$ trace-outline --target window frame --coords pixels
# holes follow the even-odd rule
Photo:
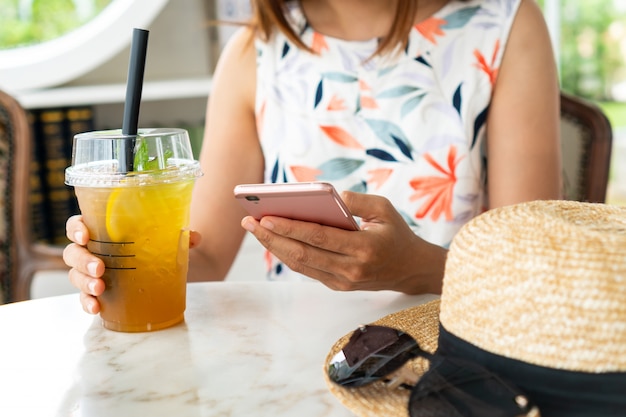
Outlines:
[[[108,60],[128,46],[132,37],[132,29],[136,27],[145,28],[154,20],[168,2],[168,0],[113,0],[106,8],[86,24],[58,38],[38,44],[12,49],[0,50],[0,89],[13,93],[21,91],[53,87],[64,84],[89,72]]]

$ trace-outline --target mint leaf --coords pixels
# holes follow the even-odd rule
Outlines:
[[[149,156],[147,143],[139,136],[136,139],[137,142],[135,146],[134,165],[133,163],[134,171],[145,171],[145,166],[149,161]]]
[[[137,137],[137,142],[135,151],[134,162],[134,171],[138,172],[143,171],[159,170],[160,162],[158,158],[154,158],[150,159],[148,147],[146,141],[141,139],[140,137]],[[173,152],[170,150],[166,150],[163,155],[165,160],[163,166],[167,166],[167,160],[173,156]]]
[[[160,169],[159,165],[160,163],[158,158],[155,158],[148,161],[144,164],[144,170],[158,170]],[[167,160],[173,156],[173,152],[170,150],[166,150],[163,155],[165,160],[164,167],[167,165]]]

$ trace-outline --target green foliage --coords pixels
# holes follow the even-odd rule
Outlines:
[[[611,89],[615,84],[626,81],[626,55],[621,51],[626,51],[626,8],[623,0],[559,0],[561,25],[560,38],[560,72],[562,89],[575,95],[598,101],[614,100]],[[545,8],[545,4],[551,0],[536,0],[540,7]]]
[[[626,127],[626,103],[620,102],[608,101],[610,102],[599,102],[597,103],[606,115],[610,122],[613,128],[622,128]]]
[[[33,0],[29,7],[24,7],[29,3],[19,0],[0,0],[0,49],[6,49],[29,45],[42,42],[56,38],[82,25],[93,18],[109,4],[112,0]],[[81,15],[76,5],[80,2],[92,6],[86,10],[92,10],[88,15]]]
[[[561,79],[563,89],[574,94],[596,100],[606,100],[611,98],[611,86],[620,80],[620,74],[624,67],[624,59],[620,52],[622,38],[614,33],[619,27],[626,24],[626,12],[619,13],[613,2],[604,0],[586,0],[584,1],[562,1],[561,12]]]

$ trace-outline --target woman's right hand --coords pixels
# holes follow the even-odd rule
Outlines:
[[[105,289],[105,283],[101,278],[105,270],[104,262],[88,251],[86,247],[89,240],[89,234],[81,215],[76,215],[69,218],[66,223],[66,235],[73,243],[68,244],[64,250],[63,255],[64,262],[71,268],[69,272],[69,279],[72,284],[80,290],[80,299],[84,310],[91,314],[97,314],[100,310],[100,305],[97,297],[101,295]]]

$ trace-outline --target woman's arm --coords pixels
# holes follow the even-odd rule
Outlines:
[[[225,277],[237,253],[244,235],[240,222],[245,213],[233,196],[233,187],[240,183],[254,183],[263,181],[263,157],[257,134],[254,110],[256,82],[256,56],[254,46],[247,27],[237,32],[222,53],[213,78],[213,86],[208,102],[205,131],[200,160],[204,175],[196,182],[191,207],[191,229],[200,233],[202,237],[190,253],[190,265],[188,277],[189,281],[221,280]]]
[[[522,0],[506,48],[495,87],[487,124],[488,188],[491,208],[529,200],[561,198],[561,171],[559,121],[559,85],[554,56],[544,18],[535,2],[531,0]]]

